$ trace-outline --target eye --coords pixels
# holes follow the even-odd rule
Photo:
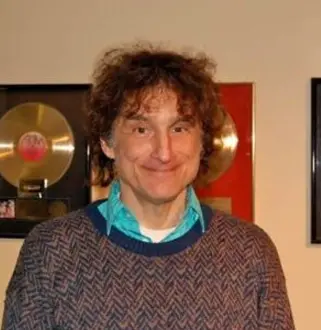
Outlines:
[[[137,134],[138,135],[147,135],[149,133],[149,129],[147,127],[139,126],[134,128],[133,129],[133,133]]]
[[[182,133],[188,131],[188,128],[183,125],[177,125],[179,126],[174,126],[173,129],[174,133]]]

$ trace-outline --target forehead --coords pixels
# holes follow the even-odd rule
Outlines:
[[[172,110],[177,112],[178,99],[177,94],[170,90],[157,89],[159,90],[153,90],[148,93],[144,94],[141,100],[140,106],[142,111],[149,112],[155,112],[159,111],[160,108],[165,107],[171,108]]]
[[[149,90],[137,92],[128,97],[120,113],[121,117],[126,118],[131,118],[138,115],[148,117],[156,117],[161,116],[174,117],[178,117],[192,114],[191,105],[187,102],[183,102],[176,92],[168,88],[163,87],[159,86]]]

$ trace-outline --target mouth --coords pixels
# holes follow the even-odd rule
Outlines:
[[[161,174],[165,174],[175,172],[178,168],[178,166],[171,166],[173,167],[165,168],[153,168],[145,167],[145,171],[146,170],[152,173],[159,174],[157,173]]]

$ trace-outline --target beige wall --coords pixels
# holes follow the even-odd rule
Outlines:
[[[256,81],[256,181],[255,186],[256,222],[270,234],[277,245],[285,270],[297,328],[301,330],[320,330],[319,311],[321,292],[321,249],[308,244],[309,223],[309,146],[309,77],[321,75],[321,45],[320,41],[321,21],[320,17],[321,5],[320,0],[274,0],[268,1],[246,0],[242,1],[220,0],[203,1],[171,0],[153,1],[95,0],[91,1],[67,0],[48,1],[38,0],[1,0],[0,5],[0,83],[58,83],[87,82],[94,58],[104,47],[117,42],[127,42],[136,39],[143,39],[167,41],[176,46],[190,46],[207,51],[215,57],[219,65],[218,78],[222,81]],[[4,297],[4,291],[21,245],[21,240],[0,240],[0,297]]]

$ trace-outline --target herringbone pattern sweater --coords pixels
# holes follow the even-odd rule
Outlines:
[[[110,330],[131,329],[143,330],[170,329],[174,330],[241,329],[292,330],[294,327],[283,273],[275,247],[265,232],[256,226],[219,213],[209,216],[209,210],[204,209],[208,229],[203,236],[197,226],[182,238],[172,242],[156,244],[139,242],[125,237],[119,232],[112,232],[109,238],[104,233],[104,223],[91,207],[88,213],[81,209],[63,218],[45,222],[35,228],[25,241],[8,288],[2,329],[8,330],[67,329],[81,330],[106,329]]]

